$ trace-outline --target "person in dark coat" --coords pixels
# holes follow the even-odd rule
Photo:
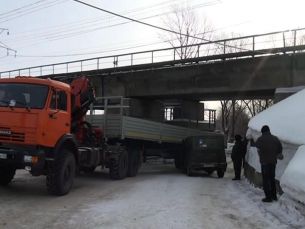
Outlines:
[[[243,159],[242,166],[244,169],[245,165],[245,157],[247,150],[248,144],[248,140],[245,136],[242,141],[242,144],[244,148],[243,149]]]
[[[245,153],[245,149],[244,144],[242,141],[242,137],[239,135],[235,135],[235,143],[232,149],[232,151],[231,158],[232,158],[235,175],[235,177],[231,180],[240,180],[241,176],[241,172],[242,164]]]
[[[262,136],[259,137],[256,142],[256,147],[257,147],[261,165],[263,183],[263,187],[265,195],[265,198],[262,199],[263,202],[272,202],[273,200],[277,201],[276,189],[275,178],[275,174],[277,159],[283,159],[282,150],[282,145],[278,138],[271,134],[269,127],[266,124],[261,130]]]

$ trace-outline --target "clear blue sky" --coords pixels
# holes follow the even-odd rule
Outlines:
[[[7,55],[4,49],[0,49],[0,71],[38,65],[111,54],[117,49],[116,53],[125,53],[137,50],[147,50],[160,47],[166,47],[161,38],[164,32],[134,23],[123,23],[127,21],[79,4],[70,0],[2,0],[0,10],[0,27],[9,29],[10,35],[3,32],[0,36],[0,41],[11,48],[17,50],[17,57]],[[301,0],[210,0],[119,0],[112,1],[100,0],[83,0],[89,3],[105,9],[160,26],[164,26],[164,20],[171,11],[174,4],[182,4],[191,6],[200,21],[206,18],[213,26],[218,34],[228,34],[233,33],[246,35],[300,27],[305,27],[304,4]],[[61,56],[59,57],[42,57],[44,56]]]

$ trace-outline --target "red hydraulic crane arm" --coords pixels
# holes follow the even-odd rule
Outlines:
[[[100,141],[102,137],[102,130],[97,127],[92,127],[91,124],[85,121],[85,116],[91,105],[95,100],[95,94],[93,88],[90,83],[88,78],[84,77],[79,78],[75,79],[71,82],[72,104],[72,112],[71,116],[72,126],[71,130],[75,135],[77,140],[80,145],[100,145],[101,143]]]
[[[71,85],[72,101],[72,122],[76,122],[81,121],[85,118],[84,117],[89,109],[91,104],[95,101],[95,94],[93,89],[91,85],[90,84],[89,79],[85,77],[81,77],[72,81]]]

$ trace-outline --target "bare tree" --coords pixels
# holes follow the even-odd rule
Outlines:
[[[262,111],[273,105],[273,99],[266,99],[264,100],[243,100],[242,102],[243,106],[247,109],[247,113],[252,117],[253,117]]]
[[[181,7],[177,5],[173,6],[173,10],[172,14],[168,15],[163,21],[166,27],[170,30],[177,32],[178,33],[168,33],[164,36],[162,34],[162,39],[169,43],[173,47],[181,47],[175,50],[176,54],[178,55],[180,59],[184,59],[188,58],[195,57],[197,51],[197,47],[189,47],[189,45],[193,45],[197,43],[201,43],[208,40],[211,40],[212,35],[211,31],[212,27],[208,22],[206,18],[202,19],[203,23],[199,23],[198,19],[192,8],[188,7]],[[200,39],[196,39],[197,36]]]
[[[222,130],[226,137],[226,139],[230,139],[231,140],[233,139],[235,134],[245,135],[247,128],[247,127],[249,120],[249,116],[247,112],[246,108],[241,101],[229,100],[224,100],[219,102],[221,102],[221,113],[218,117],[217,120],[219,120],[218,124],[217,128]],[[220,127],[219,123],[222,123]]]
[[[218,120],[220,120],[216,123],[220,123],[219,121],[220,121],[221,120],[221,126],[220,128],[225,135],[227,141],[228,135],[229,137],[230,127],[230,120],[231,112],[233,105],[232,107],[232,102],[229,100],[222,100],[221,102],[220,100],[221,106],[221,114],[218,118]]]
[[[234,53],[244,51],[248,51],[247,46],[248,45],[251,43],[250,38],[244,38],[242,39],[238,39],[228,40],[222,43],[216,43],[215,46],[215,54],[223,54]],[[223,33],[222,33],[219,38],[220,39],[226,39],[237,38],[243,36],[240,34],[232,33],[228,36],[227,34]]]

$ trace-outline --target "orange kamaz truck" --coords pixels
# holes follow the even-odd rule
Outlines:
[[[136,176],[142,162],[143,156],[158,153],[158,154],[177,159],[177,152],[181,151],[183,141],[186,137],[202,135],[207,131],[166,124],[162,122],[157,122],[136,117],[130,115],[131,99],[118,96],[114,97],[96,97],[88,79],[84,77],[69,79],[63,78],[66,83],[56,80],[31,77],[18,77],[6,79],[0,79],[0,185],[4,186],[9,184],[14,177],[16,170],[25,169],[35,176],[45,175],[48,192],[55,195],[63,195],[68,193],[72,186],[76,172],[93,172],[97,166],[108,169],[110,178],[115,179]]]
[[[122,179],[128,174],[128,157],[126,149],[117,145],[105,147],[102,129],[98,127],[92,127],[85,119],[86,113],[95,99],[94,92],[87,78],[81,77],[75,79],[69,84],[49,79],[42,79],[31,77],[18,77],[9,79],[0,79],[0,185],[8,185],[14,177],[16,169],[24,169],[29,171],[33,176],[46,175],[46,184],[48,192],[55,195],[64,195],[71,189],[76,171],[83,171],[88,172],[92,171],[99,165],[107,166],[110,170],[110,176],[115,179]]]

